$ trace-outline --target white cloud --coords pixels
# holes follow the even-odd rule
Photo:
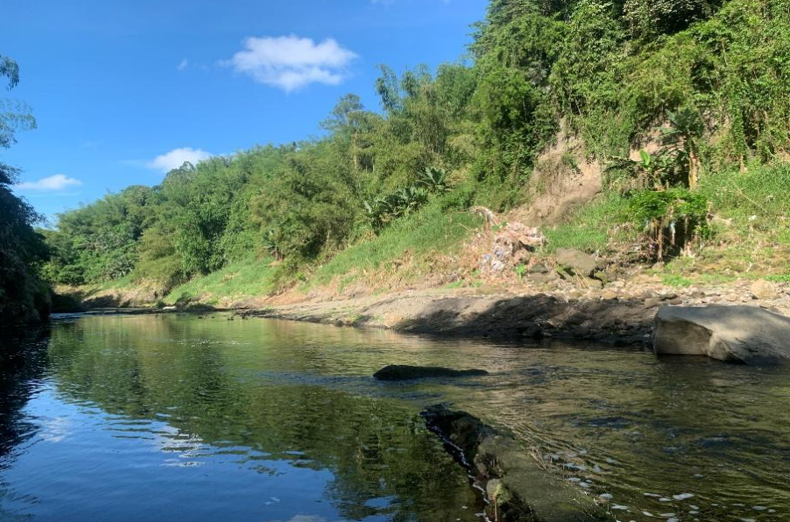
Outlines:
[[[182,71],[186,69],[189,65],[189,60],[185,58],[178,64],[177,69],[178,71]]]
[[[211,154],[201,149],[193,149],[189,147],[178,148],[158,156],[148,163],[146,167],[166,172],[180,167],[187,161],[193,164],[197,164],[198,162],[210,158]]]
[[[312,39],[292,35],[281,37],[249,37],[244,40],[244,49],[222,64],[232,66],[235,71],[252,76],[257,82],[280,88],[288,92],[301,88],[312,83],[319,83],[337,85],[345,79],[347,66],[357,57],[355,53],[342,47],[332,38],[316,44]]]
[[[69,177],[63,174],[55,174],[55,175],[40,179],[36,181],[29,181],[20,183],[16,185],[16,189],[25,190],[48,191],[60,191],[72,186],[78,186],[83,185],[81,181],[77,179]]]

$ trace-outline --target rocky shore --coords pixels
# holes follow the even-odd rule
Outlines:
[[[391,329],[396,331],[429,335],[452,336],[519,341],[550,339],[572,339],[624,346],[646,347],[650,344],[656,313],[664,305],[700,306],[711,304],[755,306],[790,316],[790,297],[786,284],[745,280],[719,286],[672,288],[659,284],[647,276],[625,281],[616,281],[600,289],[588,289],[583,292],[574,287],[537,291],[484,294],[462,289],[452,291],[439,289],[406,292],[385,296],[370,296],[348,299],[306,302],[242,310],[237,313],[243,317],[256,316],[348,326],[360,326]]]

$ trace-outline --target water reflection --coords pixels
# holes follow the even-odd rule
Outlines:
[[[433,341],[389,333],[264,320],[229,321],[220,314],[210,317],[164,315],[89,317],[55,325],[47,349],[24,371],[7,369],[16,406],[3,406],[2,438],[15,457],[0,456],[0,513],[40,520],[170,520],[175,519],[313,522],[347,520],[477,520],[478,503],[463,474],[424,427],[416,413],[427,404],[445,400],[513,433],[528,451],[540,456],[555,472],[605,500],[620,520],[650,520],[653,516],[686,520],[785,520],[790,508],[790,417],[790,374],[785,370],[728,366],[697,359],[657,360],[648,353],[556,344],[530,348],[459,341]],[[484,368],[493,374],[482,378],[409,383],[376,383],[369,376],[381,366],[394,363]]]
[[[293,373],[306,367],[298,349],[280,350],[288,342],[280,328],[248,323],[233,325],[222,319],[197,322],[195,317],[138,317],[90,318],[55,327],[49,345],[45,382],[22,413],[37,429],[3,477],[9,487],[2,495],[3,514],[43,520],[129,520],[136,516],[146,520],[216,520],[221,517],[233,520],[476,520],[476,500],[461,469],[447,456],[434,436],[425,430],[413,405],[310,384],[277,382],[265,377],[285,366]]]

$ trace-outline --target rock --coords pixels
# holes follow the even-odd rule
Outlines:
[[[704,307],[662,307],[656,315],[653,349],[656,354],[688,355],[706,355],[717,360],[754,365],[790,365],[790,317],[770,312],[758,307],[709,305]]]
[[[774,284],[766,280],[761,279],[753,282],[750,288],[751,294],[754,299],[772,299],[777,297],[777,292]]]
[[[645,299],[644,303],[646,308],[652,308],[658,306],[661,300],[657,297],[650,297],[646,299]]]
[[[527,271],[530,274],[546,274],[550,272],[549,268],[548,268],[542,263],[536,263],[536,264],[528,268]]]
[[[554,281],[559,277],[555,272],[544,273],[529,273],[528,278],[538,283],[546,283]]]
[[[479,369],[459,370],[441,367],[430,367],[403,365],[390,365],[381,369],[374,374],[374,378],[378,380],[391,381],[396,381],[435,377],[457,377],[480,376],[488,375],[487,371]]]
[[[503,522],[523,520],[532,520],[544,522],[574,522],[612,520],[602,508],[598,507],[592,498],[574,486],[546,470],[513,439],[483,423],[478,419],[464,412],[452,411],[441,405],[429,407],[421,413],[429,429],[437,434],[446,442],[445,446],[465,468],[487,494],[490,502],[486,506],[488,519]]]
[[[587,277],[591,276],[596,270],[596,262],[595,258],[581,251],[573,249],[558,249],[556,253],[556,259],[557,263],[567,268],[571,269],[574,274]]]
[[[604,284],[603,282],[597,279],[591,278],[585,278],[582,283],[584,287],[595,289],[599,289],[599,290],[603,288]]]

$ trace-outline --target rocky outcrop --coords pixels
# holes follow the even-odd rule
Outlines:
[[[449,377],[453,378],[458,377],[481,376],[488,375],[487,371],[478,369],[458,370],[441,367],[415,366],[404,365],[390,365],[381,369],[374,374],[374,378],[378,380],[391,381],[398,381],[425,378]]]
[[[653,349],[656,354],[687,355],[704,355],[722,361],[755,365],[790,365],[790,317],[770,312],[758,307],[709,305],[705,307],[691,307],[669,306],[661,308],[655,318]]]
[[[548,470],[544,469],[511,438],[484,424],[479,419],[464,412],[452,411],[441,405],[428,407],[422,414],[428,427],[442,438],[457,460],[466,467],[477,484],[486,494],[488,519],[497,522],[531,521],[536,522],[575,522],[612,520],[591,498],[568,483],[557,478]]]

